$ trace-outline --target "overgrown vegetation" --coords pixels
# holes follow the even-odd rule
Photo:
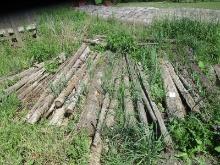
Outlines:
[[[161,107],[164,103],[165,95],[161,78],[159,64],[159,58],[165,56],[174,62],[176,60],[182,64],[186,64],[191,60],[195,61],[203,70],[208,75],[207,71],[210,66],[220,62],[220,25],[217,23],[203,23],[199,21],[192,21],[188,19],[174,20],[167,20],[156,23],[148,28],[142,26],[128,25],[117,22],[113,19],[105,21],[97,18],[92,18],[81,12],[72,10],[72,8],[66,6],[61,8],[57,8],[39,12],[40,21],[38,39],[34,40],[27,37],[22,48],[11,48],[8,43],[0,43],[0,76],[7,75],[12,72],[17,72],[31,65],[36,62],[46,62],[46,70],[51,73],[55,72],[58,64],[47,62],[56,56],[63,51],[70,54],[79,47],[84,36],[106,35],[108,44],[106,48],[96,46],[94,49],[98,51],[110,50],[119,56],[127,54],[137,62],[141,63],[148,78],[150,85],[151,94],[155,102],[159,105],[161,111],[166,112],[166,109]],[[67,128],[55,128],[47,125],[46,121],[42,121],[37,125],[29,125],[22,122],[25,111],[20,103],[14,95],[13,95],[0,102],[0,138],[1,142],[0,147],[0,162],[4,164],[87,164],[89,152],[89,142],[86,133],[78,134],[69,134],[69,128],[74,129],[76,124],[75,120],[69,124]],[[209,155],[216,156],[219,154],[220,138],[219,132],[220,116],[219,110],[220,106],[218,95],[207,92],[205,98],[206,107],[200,115],[189,114],[184,121],[175,119],[169,121],[168,125],[177,150],[184,153],[178,156],[185,159],[192,159],[199,155]],[[161,137],[156,134],[153,127],[147,135],[144,129],[141,125],[134,128],[124,128],[124,119],[122,115],[123,107],[120,105],[117,110],[117,125],[111,130],[105,128],[104,139],[105,143],[108,147],[102,156],[102,164],[156,164],[160,153],[164,148]],[[154,45],[140,46],[137,43],[146,42],[152,38],[158,44]],[[119,92],[119,101],[122,94],[123,96],[123,84]]]
[[[157,1],[141,1],[137,2],[133,1],[126,1],[128,2],[123,1],[119,1],[120,3],[116,5],[119,7],[148,7],[165,8],[193,8],[210,9],[219,10],[220,8],[220,4],[219,0],[211,1],[205,1],[183,0],[175,0],[171,1],[165,1],[161,2]],[[181,3],[176,3],[176,2],[180,2]]]

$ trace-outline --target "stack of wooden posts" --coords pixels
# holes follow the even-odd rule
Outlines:
[[[64,119],[64,117],[67,113],[69,114],[73,113],[76,105],[85,85],[89,82],[89,74],[87,70],[87,64],[88,60],[92,60],[92,65],[96,63],[99,56],[95,53],[91,52],[89,48],[86,44],[82,44],[78,51],[71,57],[65,61],[59,66],[58,71],[54,74],[50,74],[46,71],[44,67],[44,63],[39,64],[35,67],[32,67],[18,74],[3,78],[0,79],[0,83],[7,81],[18,81],[13,85],[4,90],[6,96],[12,93],[16,93],[19,99],[24,103],[28,102],[32,98],[36,98],[31,103],[35,102],[34,105],[32,103],[31,109],[26,117],[26,122],[33,124],[40,120],[43,117],[49,118],[52,125],[61,125]]]

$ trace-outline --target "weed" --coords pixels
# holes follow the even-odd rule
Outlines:
[[[56,73],[57,69],[58,69],[59,65],[58,61],[47,61],[49,62],[45,62],[45,68],[48,73],[53,73],[51,74]]]
[[[190,157],[194,156],[196,154],[205,153],[207,152],[209,147],[212,146],[211,140],[213,135],[211,131],[210,130],[209,125],[201,121],[201,119],[194,115],[190,115],[184,120],[179,120],[175,119],[169,124],[171,133],[175,142],[177,149],[186,154]]]
[[[118,31],[120,32],[115,32],[109,35],[107,39],[107,48],[114,52],[117,52],[115,51],[122,53],[122,54],[126,53],[130,53],[134,51],[135,47],[135,42],[132,36],[129,34],[123,31]]]
[[[88,164],[88,160],[90,151],[89,138],[87,134],[88,133],[82,132],[77,135],[78,136],[73,137],[71,141],[70,146],[67,151],[67,155],[69,158],[71,163],[75,164],[86,165]]]

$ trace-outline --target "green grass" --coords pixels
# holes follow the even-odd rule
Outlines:
[[[120,7],[148,7],[165,8],[195,8],[210,9],[219,10],[220,8],[220,2],[207,2],[185,3],[179,3],[169,2],[163,1],[165,2],[132,2],[124,3],[120,3],[115,6]]]
[[[66,52],[69,56],[79,47],[84,37],[91,37],[97,35],[107,35],[107,48],[98,46],[91,49],[99,51],[112,50],[116,55],[116,60],[126,53],[136,61],[142,64],[151,87],[150,91],[154,100],[159,106],[161,111],[167,111],[161,106],[164,104],[165,94],[159,68],[159,59],[165,55],[172,61],[178,60],[183,65],[189,62],[189,55],[187,51],[190,46],[193,50],[193,60],[202,67],[204,73],[208,75],[207,71],[210,66],[220,62],[220,25],[217,23],[203,23],[199,21],[192,21],[188,19],[174,20],[168,20],[157,22],[149,27],[131,25],[120,23],[112,19],[106,21],[93,17],[87,16],[85,13],[74,11],[69,5],[38,12],[40,20],[37,39],[30,39],[27,35],[22,48],[14,48],[9,46],[7,42],[0,44],[0,76],[4,76],[12,73],[18,72],[33,65],[33,63],[45,61],[48,72],[53,73],[58,64],[49,62],[61,52]],[[75,134],[74,131],[78,118],[70,122],[67,127],[57,128],[48,125],[47,121],[42,121],[35,125],[30,125],[23,122],[23,120],[28,111],[21,104],[14,94],[0,102],[0,164],[87,164],[89,153],[89,140],[86,133]],[[142,126],[134,128],[125,128],[122,101],[124,87],[123,83],[118,93],[118,100],[121,103],[116,110],[117,114],[116,118],[117,122],[113,130],[104,128],[104,143],[108,145],[108,149],[104,149],[102,160],[103,164],[156,164],[164,147],[161,137],[152,130],[155,130],[153,124],[151,131],[147,135]],[[205,92],[205,102],[208,106],[203,111],[202,115],[196,116],[193,114],[189,114],[185,121],[173,120],[168,122],[168,127],[172,134],[175,144],[175,148],[179,151],[186,153],[189,159],[194,158],[198,154],[217,156],[216,147],[220,146],[219,141],[219,133],[212,129],[212,125],[220,125],[219,101],[217,95]],[[149,45],[145,47],[138,46],[138,43],[148,42],[148,38],[153,38],[158,44],[153,46]],[[111,78],[107,78],[105,87],[107,92],[113,88],[108,84]],[[170,43],[169,40],[175,40],[175,43]],[[206,139],[204,142],[200,139]]]

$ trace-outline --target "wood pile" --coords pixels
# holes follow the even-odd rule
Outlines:
[[[124,88],[124,92],[122,96],[123,112],[125,123],[124,127],[135,127],[140,125],[144,127],[146,134],[150,129],[150,125],[154,124],[159,131],[157,135],[161,135],[168,149],[173,149],[173,142],[166,126],[166,118],[178,117],[176,118],[184,119],[188,111],[200,112],[201,105],[188,89],[189,83],[185,80],[183,76],[177,74],[174,68],[170,62],[162,59],[160,64],[161,68],[161,73],[166,94],[165,98],[167,111],[162,113],[160,109],[152,98],[149,85],[144,70],[140,64],[136,63],[130,59],[126,55],[122,58],[118,57],[114,62],[110,83],[113,87],[112,93],[103,89],[103,81],[105,78],[105,71],[107,63],[99,60],[106,57],[90,51],[89,47],[83,43],[76,53],[68,59],[61,62],[58,71],[54,74],[47,73],[44,67],[44,63],[39,64],[20,73],[8,77],[0,78],[0,83],[7,81],[18,81],[14,84],[3,91],[7,95],[13,93],[17,94],[19,99],[24,103],[30,100],[30,98],[35,98],[34,103],[26,117],[26,122],[33,124],[37,122],[42,118],[48,119],[50,125],[62,126],[69,116],[73,116],[76,111],[79,100],[87,87],[87,92],[80,117],[76,127],[78,132],[86,128],[90,138],[91,150],[89,164],[94,165],[101,164],[100,160],[102,151],[104,144],[102,137],[103,125],[111,129],[116,123],[116,110],[119,106],[118,91],[121,84]],[[88,62],[91,62],[93,76],[89,73]],[[103,43],[103,40],[98,43],[94,40],[86,42],[98,44]],[[219,69],[216,66],[215,70],[218,76]],[[138,93],[134,98],[134,91]]]
[[[12,76],[4,77],[0,79],[0,83],[7,81],[18,81],[13,85],[4,90],[5,97],[13,93],[17,94],[19,99],[24,103],[29,102],[31,98],[36,98],[30,102],[35,102],[31,107],[31,109],[26,117],[26,122],[33,124],[40,120],[42,117],[50,119],[49,123],[52,125],[61,125],[63,121],[66,114],[72,114],[74,111],[77,103],[83,91],[84,87],[89,81],[89,75],[87,71],[87,63],[90,59],[94,65],[97,62],[99,55],[92,53],[87,45],[83,44],[75,54],[60,65],[58,70],[55,74],[51,74],[47,73],[44,67],[44,63],[39,64],[35,67],[32,67],[22,72]]]
[[[11,23],[11,27],[9,28],[4,29],[0,29],[0,41],[9,41],[11,45],[16,46],[22,46],[22,35],[27,34],[34,38],[38,37],[37,36],[37,27],[35,23],[27,25],[28,26],[19,26],[17,27],[12,21]]]
[[[170,62],[162,59],[161,62],[161,72],[164,84],[164,88],[166,93],[166,102],[168,113],[169,116],[173,117],[182,118],[180,119],[184,118],[187,112],[187,109],[191,110],[189,111],[200,112],[200,106],[199,102],[196,102],[195,100],[186,88],[186,86],[187,82],[185,81],[183,77],[179,77],[176,73],[174,68]],[[185,104],[186,102],[186,106]]]

